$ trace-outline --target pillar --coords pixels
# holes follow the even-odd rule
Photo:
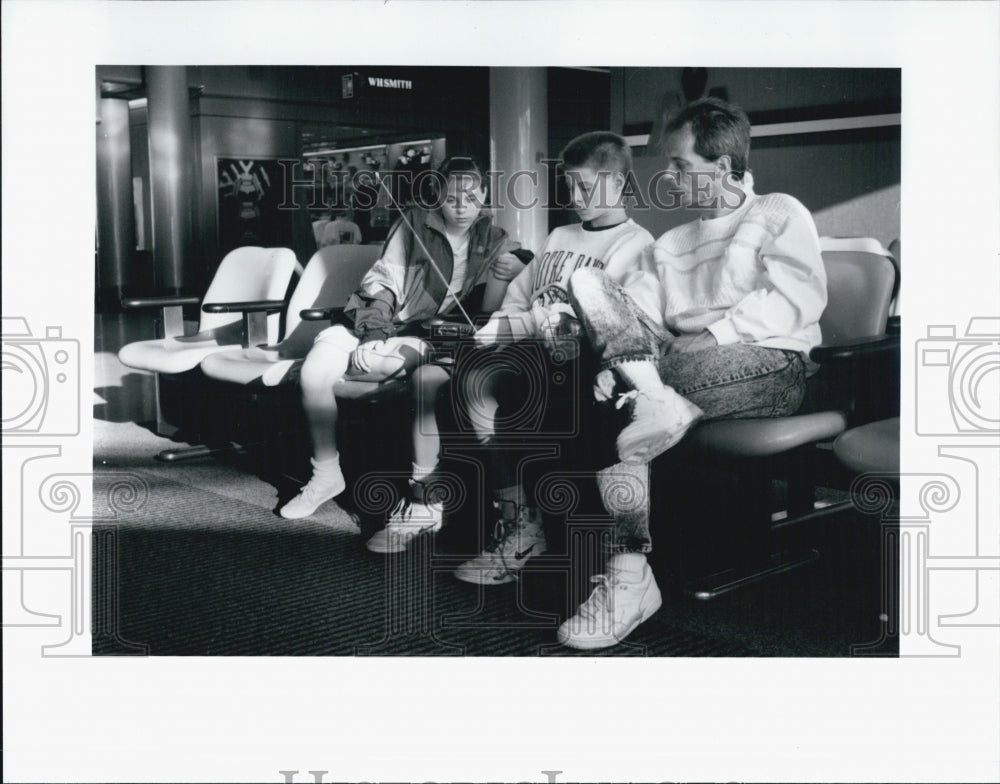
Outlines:
[[[156,66],[145,68],[148,103],[148,121],[153,239],[153,258],[155,285],[158,292],[168,294],[180,292],[185,286],[200,285],[191,252],[191,210],[194,174],[192,165],[193,153],[187,71],[185,66]]]
[[[490,72],[490,169],[503,174],[494,179],[493,202],[496,206],[496,223],[533,252],[540,249],[548,233],[548,215],[544,205],[548,204],[548,172],[540,162],[548,156],[547,77],[546,69],[541,67],[491,67]]]
[[[130,272],[135,245],[128,101],[121,99],[103,98],[99,101],[100,121],[96,124],[98,263],[98,298],[103,310],[116,307],[131,282]]]

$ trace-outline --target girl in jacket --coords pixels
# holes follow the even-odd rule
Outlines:
[[[520,247],[485,213],[485,182],[481,168],[470,157],[451,157],[437,169],[438,197],[429,209],[411,207],[391,231],[381,255],[348,302],[345,315],[353,321],[353,330],[339,324],[320,332],[302,367],[300,384],[313,447],[311,480],[279,511],[282,517],[293,519],[311,516],[321,505],[346,490],[336,440],[337,404],[333,387],[340,379],[379,380],[400,372],[408,375],[417,407],[413,428],[413,468],[409,495],[393,511],[386,527],[368,541],[368,549],[378,552],[402,551],[416,535],[441,528],[443,507],[427,493],[436,473],[440,442],[434,412],[437,393],[449,381],[446,368],[428,363],[433,353],[428,342],[413,334],[424,320],[459,312],[491,312],[501,305],[508,283],[525,266],[512,252]]]

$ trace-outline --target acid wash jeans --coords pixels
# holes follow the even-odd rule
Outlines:
[[[577,271],[570,280],[569,298],[587,334],[599,368],[594,390],[598,399],[611,399],[627,390],[613,368],[627,361],[652,361],[656,366],[663,382],[704,411],[704,420],[790,416],[800,407],[805,393],[805,364],[799,352],[742,344],[719,346],[691,353],[672,353],[669,349],[674,336],[651,320],[626,292],[599,270],[588,268]],[[650,552],[649,464],[633,465],[618,463],[598,472],[597,481],[604,506],[614,519],[615,529],[610,548],[613,552]]]

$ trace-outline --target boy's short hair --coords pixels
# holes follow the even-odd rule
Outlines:
[[[632,154],[627,142],[622,136],[608,131],[594,131],[577,136],[568,143],[560,155],[564,168],[591,168],[599,172],[605,171],[627,175],[632,167]]]
[[[751,126],[746,113],[738,106],[716,98],[704,98],[688,104],[665,125],[665,134],[671,134],[689,124],[694,138],[694,151],[704,159],[714,161],[726,154],[730,157],[732,172],[741,180],[748,167],[750,147]]]

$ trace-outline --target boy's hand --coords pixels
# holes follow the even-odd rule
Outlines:
[[[713,334],[707,330],[703,330],[702,332],[691,335],[683,335],[674,339],[670,345],[670,353],[691,353],[711,348],[718,346],[718,342]]]
[[[540,325],[540,331],[544,344],[550,353],[559,352],[563,359],[575,359],[579,354],[579,343],[582,327],[575,313],[568,305],[556,305]]]
[[[356,348],[352,355],[352,363],[356,369],[364,373],[372,372],[372,369],[385,353],[385,341],[371,341],[361,344]]]
[[[513,254],[508,252],[499,255],[493,262],[491,266],[491,270],[494,276],[500,280],[509,281],[514,279],[526,265]]]

